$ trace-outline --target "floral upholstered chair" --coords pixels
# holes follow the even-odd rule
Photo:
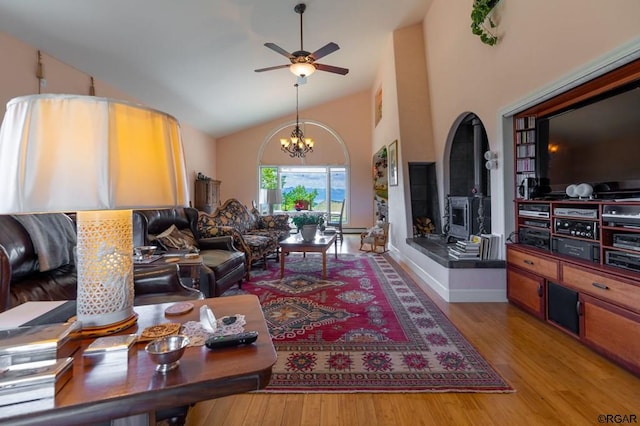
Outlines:
[[[200,211],[198,213],[197,230],[200,238],[228,235],[232,236],[234,240],[234,245],[245,253],[247,261],[247,279],[250,279],[251,264],[259,260],[264,262],[263,267],[267,270],[267,256],[278,252],[278,242],[287,237],[289,233],[288,215],[284,214],[263,216],[257,215],[236,199],[229,199],[211,214]]]

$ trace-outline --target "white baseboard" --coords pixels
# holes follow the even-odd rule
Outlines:
[[[422,287],[427,286],[431,291],[435,291],[444,301],[451,303],[482,303],[507,302],[506,293],[506,268],[459,268],[449,269],[432,260],[416,250],[416,259],[420,259],[420,264],[413,259],[400,253],[395,247],[389,246],[389,252],[396,261],[409,269],[419,278],[418,285]]]

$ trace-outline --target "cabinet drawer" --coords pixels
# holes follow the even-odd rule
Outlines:
[[[512,248],[508,248],[507,253],[507,262],[517,267],[545,277],[550,280],[557,281],[558,277],[559,264],[558,261],[527,252],[517,250]]]
[[[562,264],[562,282],[567,285],[572,287],[577,290],[598,298],[635,311],[640,313],[640,287],[623,281],[616,278],[568,264]]]

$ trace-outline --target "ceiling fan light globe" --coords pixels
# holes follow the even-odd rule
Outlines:
[[[299,77],[308,77],[316,71],[316,67],[313,64],[304,62],[301,62],[292,64],[289,68],[291,72],[295,75]]]

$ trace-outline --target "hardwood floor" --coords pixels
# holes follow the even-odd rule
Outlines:
[[[640,420],[640,379],[603,358],[560,330],[536,319],[507,303],[470,303],[448,304],[431,291],[426,291],[465,336],[517,392],[509,394],[441,393],[397,394],[243,394],[200,403],[191,408],[187,421],[188,426],[285,425],[367,425],[557,425],[638,424]],[[358,252],[359,236],[347,235],[340,252]],[[610,415],[608,419],[598,417]]]

